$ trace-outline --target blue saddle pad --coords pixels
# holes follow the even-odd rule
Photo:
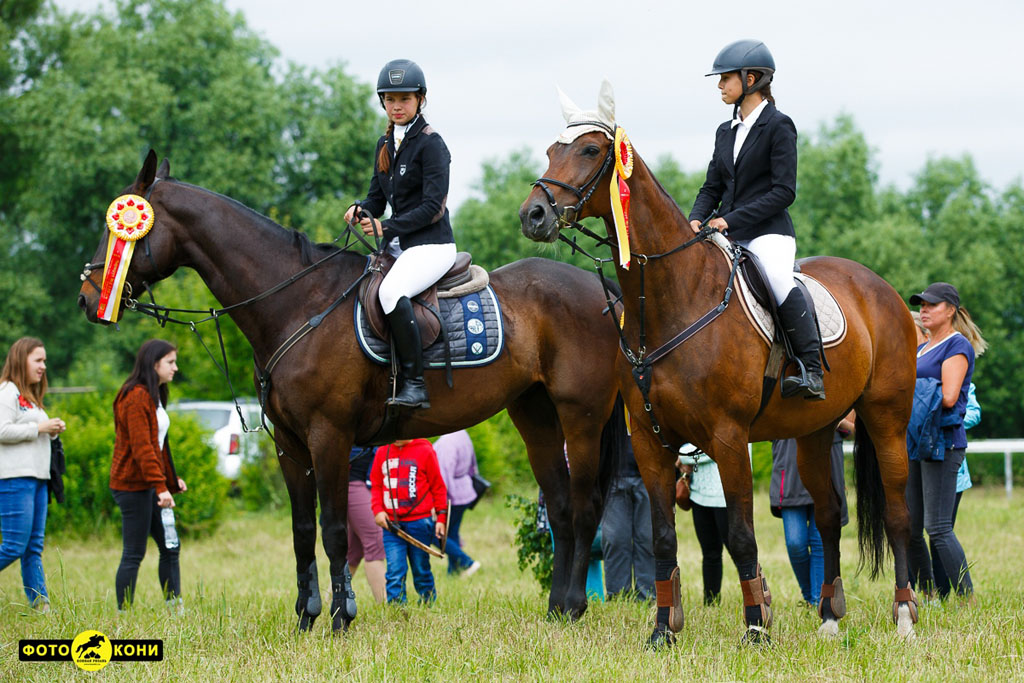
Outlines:
[[[485,289],[462,297],[438,299],[442,323],[447,331],[448,342],[451,350],[451,363],[453,368],[476,367],[491,363],[500,355],[504,344],[504,336],[500,305],[492,288],[489,284]],[[376,337],[364,315],[361,303],[357,301],[354,311],[356,332],[359,345],[369,359],[384,366],[390,364],[390,343]],[[439,335],[437,340],[423,352],[425,368],[445,368],[444,335]]]

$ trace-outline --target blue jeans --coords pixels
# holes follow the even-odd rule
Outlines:
[[[445,552],[448,557],[448,574],[456,574],[471,566],[474,560],[461,549],[461,542],[459,531],[463,515],[468,506],[452,504],[451,508]]]
[[[48,492],[47,481],[30,477],[0,479],[0,534],[3,542],[0,546],[0,570],[4,569],[17,559],[21,559],[21,570],[24,590],[31,605],[39,601],[49,601],[41,557],[43,552],[45,528],[48,506]]]
[[[785,540],[791,564],[805,601],[812,604],[817,604],[820,598],[820,591],[824,576],[824,560],[822,540],[814,522],[814,505],[803,505],[791,507],[782,507],[781,511],[784,528]]]
[[[383,540],[386,556],[386,593],[388,602],[406,603],[406,581],[407,567],[411,566],[414,586],[422,602],[431,602],[437,599],[433,575],[431,571],[429,556],[426,552],[413,546],[386,529],[383,532]],[[429,517],[409,522],[397,522],[398,526],[408,534],[425,545],[430,545],[436,539],[434,521]]]

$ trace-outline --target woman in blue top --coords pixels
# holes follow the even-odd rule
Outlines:
[[[969,390],[976,356],[984,353],[987,345],[967,311],[961,307],[958,291],[952,284],[938,282],[932,284],[924,292],[910,296],[910,305],[919,305],[922,322],[929,332],[929,340],[917,349],[917,378],[936,378],[942,382],[942,419],[945,448],[942,460],[911,460],[907,488],[907,499],[910,511],[912,528],[925,528],[937,554],[958,595],[969,596],[974,592],[965,554],[952,528],[952,518],[956,497],[957,473],[964,458],[967,444],[963,420],[966,413]],[[930,565],[926,554],[913,563],[922,568]],[[916,556],[917,552],[912,546],[911,554]]]

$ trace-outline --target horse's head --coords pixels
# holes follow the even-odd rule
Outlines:
[[[177,222],[160,203],[161,191],[159,181],[169,177],[169,163],[165,158],[158,170],[156,153],[150,150],[135,181],[123,190],[118,199],[131,195],[143,198],[152,208],[152,226],[142,238],[134,241],[132,251],[126,251],[125,247],[133,235],[127,235],[128,240],[120,240],[111,238],[110,216],[122,217],[114,205],[108,214],[100,241],[91,263],[87,264],[82,275],[83,282],[78,301],[88,320],[105,324],[118,321],[123,314],[124,302],[117,308],[116,315],[106,320],[96,314],[104,293],[112,299],[122,291],[126,299],[139,294],[145,286],[165,278],[172,274],[178,265],[175,261]],[[138,212],[130,215],[132,224],[146,214]],[[108,250],[113,252],[108,268],[103,267],[108,263]],[[128,230],[139,229],[140,225],[128,225]],[[120,273],[116,267],[119,260],[123,263]]]
[[[583,111],[559,89],[562,110],[568,126],[547,151],[549,165],[543,176],[534,183],[534,188],[521,207],[519,215],[523,234],[534,241],[552,242],[557,239],[559,230],[590,216],[610,217],[609,174],[614,170],[616,159],[614,144],[616,129],[614,113],[614,98],[611,85],[605,80],[601,86],[597,111]]]

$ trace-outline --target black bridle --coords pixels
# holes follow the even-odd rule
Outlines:
[[[601,237],[578,222],[581,209],[590,199],[598,184],[614,163],[615,159],[614,129],[601,122],[588,121],[569,124],[569,127],[583,125],[596,125],[607,131],[612,139],[603,162],[596,172],[579,188],[552,178],[542,177],[532,183],[544,192],[552,209],[557,217],[558,239],[568,244],[572,251],[581,253],[592,260],[606,297],[607,308],[620,340],[620,350],[633,367],[632,374],[643,399],[643,406],[651,421],[653,431],[666,449],[678,451],[665,440],[662,429],[653,412],[650,396],[652,366],[723,313],[729,304],[734,288],[734,282],[741,259],[739,246],[732,245],[728,252],[732,263],[729,278],[721,302],[669,340],[649,353],[646,347],[645,312],[646,302],[644,273],[648,263],[674,254],[700,242],[711,240],[718,231],[707,224],[718,214],[714,210],[705,220],[694,237],[665,252],[657,254],[633,253],[640,271],[639,320],[639,347],[635,350],[631,349],[622,328],[614,314],[615,306],[623,297],[613,298],[603,271],[603,264],[613,262],[613,258],[603,258],[592,255],[578,245],[575,238],[570,239],[563,234],[562,228],[574,229],[595,240],[598,246],[618,247],[616,240],[611,237]],[[572,191],[579,200],[575,205],[559,211],[558,204],[546,183]]]
[[[602,164],[594,174],[578,188],[574,186],[552,178],[542,177],[533,182],[533,186],[539,187],[545,194],[549,204],[557,216],[559,229],[578,226],[578,219],[581,209],[590,199],[597,187],[600,180],[615,162],[615,129],[600,121],[581,121],[568,124],[566,128],[580,126],[598,126],[606,132],[612,140]],[[557,203],[550,189],[545,183],[551,184],[573,192],[579,200],[574,206],[566,208],[559,212]]]

